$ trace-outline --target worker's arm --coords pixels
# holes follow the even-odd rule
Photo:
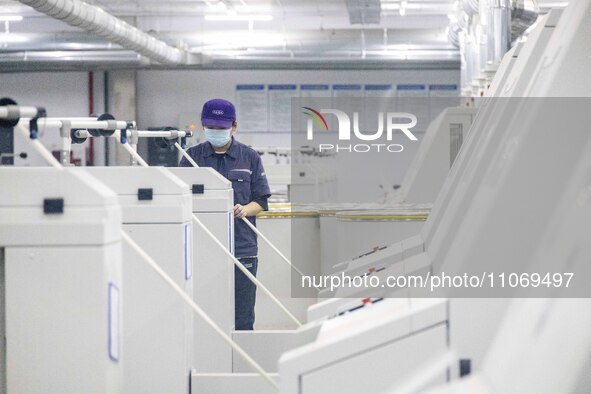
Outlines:
[[[255,216],[259,213],[268,209],[268,203],[267,201],[271,194],[270,190],[260,156],[257,154],[255,162],[252,169],[251,186],[251,194],[250,198],[252,201],[245,205],[236,204],[234,208],[235,217],[239,219],[249,216]]]
[[[270,190],[263,166],[259,155],[255,153],[256,157],[251,174],[251,193],[250,198],[251,202],[245,205],[237,204],[234,207],[235,217],[239,219],[246,217],[255,216],[259,213],[268,209],[268,203],[267,201],[271,194]]]
[[[263,211],[263,207],[257,203],[257,202],[253,201],[246,205],[236,204],[234,207],[234,213],[236,218],[240,219],[244,217],[251,216],[255,216],[259,213]]]

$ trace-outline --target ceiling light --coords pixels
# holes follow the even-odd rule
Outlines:
[[[271,21],[274,17],[271,15],[239,15],[206,15],[204,20],[213,21]]]
[[[204,41],[203,45],[191,48],[192,51],[203,52],[217,52],[221,50],[230,50],[248,48],[283,47],[284,43],[284,39],[283,35],[277,32],[269,31],[255,31],[251,33],[237,32],[226,33],[220,32],[204,36]]]
[[[401,0],[400,3],[399,12],[400,16],[405,16],[406,12],[407,2],[407,0]]]
[[[220,1],[216,3],[216,5],[212,8],[218,9],[216,10],[224,11],[228,9],[227,5],[222,1]]]
[[[381,5],[381,9],[384,11],[391,11],[400,9],[398,4],[386,3],[388,4],[382,3]]]
[[[19,15],[0,15],[0,21],[4,22],[7,21],[11,22],[14,21],[22,21],[23,19],[23,17]]]
[[[0,34],[0,43],[20,43],[28,41],[28,38],[25,36],[13,34]]]

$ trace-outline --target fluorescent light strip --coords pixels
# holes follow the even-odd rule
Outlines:
[[[13,21],[17,22],[18,21],[22,21],[23,19],[23,17],[18,15],[0,15],[0,22],[4,22],[9,21],[9,22]]]
[[[271,21],[274,17],[271,15],[206,15],[204,20],[213,21]]]
[[[8,34],[0,33],[0,43],[20,43],[28,41],[28,38],[24,36],[10,33],[11,34]]]

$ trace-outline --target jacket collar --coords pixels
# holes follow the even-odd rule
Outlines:
[[[233,135],[231,136],[232,142],[229,148],[225,153],[227,155],[233,159],[236,159],[238,156],[239,145],[240,143],[236,140],[235,139]],[[216,153],[212,145],[208,142],[206,142],[204,147],[205,151],[205,157],[208,157],[216,154]]]

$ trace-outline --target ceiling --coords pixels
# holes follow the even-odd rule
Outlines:
[[[459,4],[449,0],[179,0],[132,0],[97,0],[86,2],[94,5],[174,47],[193,53],[206,54],[212,63],[192,67],[322,67],[432,67],[459,68],[459,54],[456,48],[448,42],[446,31],[449,21],[448,17]],[[0,26],[0,70],[79,66],[98,67],[166,67],[152,63],[130,50],[40,13],[16,1],[0,1],[0,16],[19,15],[23,17],[22,21],[8,22],[8,26]]]

